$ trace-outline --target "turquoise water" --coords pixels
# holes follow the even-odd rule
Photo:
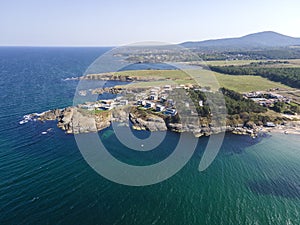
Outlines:
[[[212,165],[202,173],[197,170],[202,155],[209,138],[200,138],[194,156],[183,169],[173,177],[159,184],[143,187],[135,187],[125,186],[106,180],[90,168],[81,156],[73,136],[65,134],[57,128],[54,122],[30,122],[21,126],[18,122],[24,114],[43,111],[52,108],[60,108],[71,104],[77,83],[76,81],[63,81],[64,78],[81,75],[93,60],[108,49],[80,48],[0,48],[0,123],[0,224],[207,224],[211,225],[246,224],[300,224],[300,150],[299,136],[274,134],[256,140],[245,136],[226,135],[222,148]],[[120,144],[109,127],[99,134],[111,154],[122,161],[137,165],[154,163],[168,156],[178,139],[178,134],[168,132],[165,142],[154,151],[142,154],[130,150]],[[138,137],[146,137],[149,133],[135,131]],[[49,128],[54,129],[46,135],[40,134]]]

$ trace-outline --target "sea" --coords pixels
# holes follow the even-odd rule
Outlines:
[[[278,225],[300,225],[300,145],[299,136],[272,133],[255,139],[245,136],[226,134],[221,148],[217,156],[210,166],[202,172],[198,171],[199,164],[210,137],[202,137],[198,139],[196,148],[191,158],[184,167],[168,179],[156,184],[144,186],[133,186],[116,183],[100,175],[86,162],[77,145],[74,135],[68,134],[57,128],[55,122],[45,122],[31,121],[20,125],[23,115],[72,105],[78,81],[65,79],[82,75],[91,63],[111,48],[15,47],[0,47],[0,225],[57,224],[141,225],[145,224],[212,225],[259,225],[263,224]],[[172,153],[172,147],[178,141],[180,134],[168,132],[162,144],[153,151],[143,153],[127,149],[118,139],[114,132],[113,127],[109,127],[98,134],[110,153],[117,159],[133,165],[146,165],[159,162]],[[132,131],[136,136],[143,139],[151,135],[146,131]],[[115,85],[108,82],[107,86]],[[144,68],[139,65],[136,69]],[[46,135],[41,133],[47,131]]]

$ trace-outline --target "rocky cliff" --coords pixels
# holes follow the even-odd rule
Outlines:
[[[134,130],[135,129],[141,130],[158,131],[166,131],[167,129],[166,123],[165,123],[164,119],[158,116],[151,114],[146,115],[148,116],[144,116],[141,118],[139,114],[135,113],[130,113],[129,116],[131,122],[132,122]]]
[[[161,114],[157,114],[151,111],[139,110],[133,106],[122,107],[114,108],[113,110],[96,112],[82,109],[78,107],[69,107],[62,109],[56,109],[45,112],[39,116],[39,120],[43,121],[50,120],[57,120],[57,126],[69,134],[71,133],[76,134],[81,133],[96,132],[104,129],[110,126],[112,122],[125,123],[129,120],[132,124],[133,129],[140,130],[147,130],[152,132],[157,131],[164,131],[169,130],[175,132],[192,132],[196,137],[205,136],[222,132],[231,132],[236,134],[251,135],[256,135],[259,131],[259,127],[252,123],[248,123],[244,126],[239,127],[225,126],[211,126],[192,123],[178,123],[170,122],[166,117]]]

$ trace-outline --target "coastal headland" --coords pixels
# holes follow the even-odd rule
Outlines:
[[[60,109],[50,110],[40,114],[33,114],[27,115],[28,119],[35,117],[40,121],[57,120],[57,126],[69,134],[74,134],[100,131],[108,127],[113,123],[119,123],[125,126],[130,126],[134,129],[139,130],[157,131],[192,132],[196,137],[205,136],[222,132],[231,132],[235,134],[256,136],[259,132],[265,132],[300,133],[300,119],[296,112],[293,116],[274,111],[274,107],[282,103],[287,104],[293,100],[275,93],[284,90],[290,93],[292,89],[284,85],[261,78],[261,85],[271,88],[263,91],[258,91],[259,86],[254,83],[246,88],[252,88],[252,92],[239,93],[233,90],[242,89],[243,79],[252,79],[244,76],[240,81],[240,87],[235,82],[234,87],[228,86],[227,78],[217,74],[220,79],[220,85],[226,86],[217,90],[212,87],[192,84],[191,78],[179,70],[143,70],[141,71],[128,71],[100,74],[90,74],[77,79],[82,80],[102,80],[131,82],[130,84],[104,88],[97,88],[89,91],[94,95],[101,95],[105,93],[110,93],[120,96],[113,99],[104,99],[93,102],[88,102]],[[207,95],[216,95],[221,92],[224,96],[227,110],[225,120],[218,124],[213,120],[213,116],[208,103]],[[178,91],[186,94],[191,101],[190,103],[178,98]],[[183,112],[191,118],[183,120],[181,116]],[[88,90],[83,90],[78,94],[85,95]]]

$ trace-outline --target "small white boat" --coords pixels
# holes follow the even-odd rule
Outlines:
[[[40,134],[44,135],[48,133],[47,132],[45,131]]]
[[[23,120],[19,122],[20,125],[24,124],[28,122],[28,120]]]

